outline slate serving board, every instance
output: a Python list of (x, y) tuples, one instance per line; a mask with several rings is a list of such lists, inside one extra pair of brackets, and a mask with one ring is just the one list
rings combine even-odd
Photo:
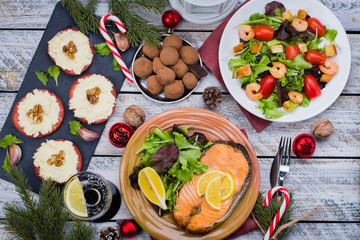
[[(26, 73), (20, 88), (13, 104), (0, 134), (0, 139), (9, 134), (13, 134), (25, 142), (19, 146), (22, 148), (22, 157), (18, 166), (24, 173), (32, 190), (38, 193), (41, 182), (34, 172), (33, 163), (33, 154), (43, 141), (54, 139), (66, 139), (71, 141), (79, 148), (82, 158), (82, 171), (86, 170), (97, 145), (99, 140), (91, 142), (86, 142), (75, 136), (70, 133), (68, 122), (75, 119), (73, 113), (68, 106), (70, 88), (76, 79), (87, 74), (101, 74), (111, 80), (118, 94), (125, 78), (124, 74), (120, 71), (114, 71), (112, 66), (113, 54), (103, 57), (95, 52), (93, 61), (89, 68), (80, 75), (75, 76), (62, 72), (58, 79), (59, 85), (57, 88), (54, 80), (51, 76), (46, 87), (37, 78), (34, 71), (39, 70), (47, 72), (47, 69), (54, 64), (47, 52), (48, 46), (48, 41), (59, 31), (66, 28), (77, 28), (68, 11), (62, 7), (60, 1), (56, 5), (45, 31), (41, 39), (34, 56)], [(28, 137), (20, 133), (15, 127), (12, 121), (12, 115), (15, 104), (28, 93), (35, 89), (46, 89), (55, 93), (61, 101), (64, 107), (64, 118), (62, 123), (58, 130), (47, 136), (37, 139)], [(135, 48), (130, 48), (124, 53), (120, 53), (128, 68), (130, 65), (136, 50)], [(106, 122), (101, 124), (89, 125), (82, 123), (87, 128), (100, 134), (104, 129)], [(92, 44), (104, 43), (104, 39), (98, 34), (89, 33), (88, 35)], [(3, 165), (6, 154), (5, 149), (0, 149), (0, 164)], [(3, 169), (0, 169), (0, 177), (11, 182), (11, 179)]]

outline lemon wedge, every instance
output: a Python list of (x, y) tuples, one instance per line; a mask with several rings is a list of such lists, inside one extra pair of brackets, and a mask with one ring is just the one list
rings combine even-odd
[(162, 181), (160, 177), (156, 171), (151, 167), (147, 167), (142, 169), (139, 173), (138, 182), (139, 185), (141, 190), (149, 201), (154, 204), (165, 210), (167, 209), (167, 207), (165, 201), (165, 195), (166, 195), (164, 186)]
[(205, 196), (206, 200), (210, 206), (211, 206), (216, 209), (220, 209), (221, 205), (221, 185), (222, 185), (221, 181), (221, 177), (220, 176), (211, 180), (208, 185), (206, 189)]
[(212, 170), (207, 172), (201, 176), (197, 183), (197, 193), (199, 197), (203, 196), (205, 193), (207, 187), (210, 181), (217, 177), (221, 177), (221, 178), (225, 176), (226, 174), (218, 170)]
[(80, 217), (88, 217), (87, 209), (83, 191), (82, 186), (78, 178), (74, 178), (68, 185), (66, 191), (65, 203), (69, 210), (74, 214)]
[(227, 200), (227, 199), (231, 198), (234, 193), (235, 189), (235, 181), (233, 177), (230, 173), (228, 173), (222, 178), (221, 191), (221, 201)]

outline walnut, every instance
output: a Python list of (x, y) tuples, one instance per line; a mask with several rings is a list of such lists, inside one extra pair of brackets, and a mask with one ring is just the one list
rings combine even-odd
[(63, 50), (70, 59), (73, 60), (75, 58), (75, 54), (77, 51), (76, 45), (72, 42), (74, 41), (70, 41), (68, 44), (63, 46)]
[(312, 129), (313, 134), (316, 138), (321, 139), (325, 138), (331, 135), (334, 131), (334, 127), (328, 119), (320, 119), (313, 124)]
[(88, 89), (86, 92), (88, 101), (92, 104), (94, 105), (98, 103), (100, 92), (101, 94), (101, 91), (99, 87), (95, 87), (91, 89)]
[(145, 120), (145, 116), (146, 118), (145, 112), (139, 107), (135, 105), (130, 105), (125, 111), (123, 115), (125, 122), (132, 126), (133, 127), (139, 127)]
[(33, 109), (30, 109), (27, 113), (27, 117), (30, 117), (33, 121), (33, 123), (38, 124), (42, 122), (44, 113), (42, 106), (39, 104), (35, 105), (34, 105)]
[(62, 149), (61, 151), (60, 149), (59, 154), (52, 154), (50, 159), (47, 160), (47, 163), (51, 166), (53, 164), (57, 167), (59, 167), (63, 165), (64, 163), (65, 157), (65, 153)]

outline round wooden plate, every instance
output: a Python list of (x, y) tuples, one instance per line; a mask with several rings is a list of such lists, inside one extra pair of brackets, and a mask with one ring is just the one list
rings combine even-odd
[[(260, 182), (260, 171), (257, 157), (252, 147), (247, 138), (238, 127), (226, 118), (214, 112), (197, 108), (178, 108), (164, 112), (153, 117), (144, 123), (134, 134), (127, 145), (122, 158), (119, 174), (120, 182), (120, 187), (123, 199), (132, 216), (141, 227), (154, 237), (158, 239), (222, 239), (228, 236), (239, 228), (249, 216), (255, 204), (259, 192)], [(128, 179), (129, 175), (133, 172), (133, 168), (139, 163), (140, 159), (136, 153), (146, 139), (148, 128), (153, 125), (158, 125), (164, 130), (170, 131), (174, 123), (181, 127), (189, 127), (189, 134), (195, 131), (205, 134), (208, 139), (212, 141), (219, 140), (224, 140), (236, 142), (242, 144), (247, 150), (250, 157), (252, 168), (249, 186), (245, 194), (231, 215), (222, 224), (206, 235), (193, 235), (178, 227), (170, 215), (164, 217), (160, 217), (140, 190), (132, 188)]]

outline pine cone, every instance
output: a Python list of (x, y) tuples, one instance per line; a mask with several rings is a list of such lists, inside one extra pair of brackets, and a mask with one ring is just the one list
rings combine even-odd
[(120, 236), (117, 230), (114, 228), (110, 226), (109, 227), (103, 228), (100, 232), (100, 240), (120, 240)]
[(204, 90), (203, 94), (203, 98), (206, 104), (210, 106), (210, 107), (214, 107), (218, 105), (221, 102), (222, 98), (222, 94), (218, 88), (216, 87), (208, 87)]

